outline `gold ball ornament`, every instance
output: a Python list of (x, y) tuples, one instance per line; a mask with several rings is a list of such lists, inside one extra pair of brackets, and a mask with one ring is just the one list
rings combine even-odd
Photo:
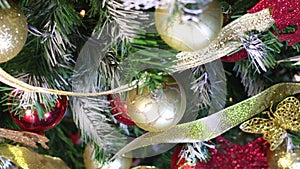
[(131, 158), (119, 157), (121, 158), (117, 158), (111, 162), (108, 163), (101, 167), (101, 169), (128, 169), (130, 168), (132, 163), (132, 159)]
[(6, 62), (7, 61), (15, 57), (22, 49), (26, 41), (27, 37), (27, 33), (28, 29), (27, 22), (26, 18), (20, 9), (12, 1), (8, 1), (11, 7), (10, 9), (4, 9), (0, 8), (0, 63)]
[[(150, 91), (145, 87), (141, 89), (129, 91), (126, 100), (128, 114), (133, 121), (135, 122), (137, 126), (147, 131), (156, 132), (164, 131), (165, 130), (176, 125), (180, 120), (185, 112), (186, 106), (186, 98), (184, 90), (181, 85), (177, 83), (169, 85), (163, 85), (163, 89), (159, 89)], [(177, 81), (173, 77), (172, 80)], [(142, 92), (143, 93), (137, 93)]]
[(203, 7), (203, 13), (200, 14), (198, 18), (199, 22), (189, 21), (182, 22), (181, 15), (178, 11), (174, 12), (171, 10), (175, 3), (175, 0), (174, 0), (165, 7), (156, 9), (155, 14), (155, 24), (158, 32), (163, 40), (170, 46), (175, 49), (182, 51), (195, 51), (203, 49), (209, 45), (218, 35), (221, 30), (223, 23), (223, 19), (222, 10), (218, 0), (214, 0)]
[(110, 162), (106, 163), (103, 165), (102, 165), (97, 161), (93, 158), (95, 158), (95, 151), (94, 146), (90, 143), (88, 143), (85, 148), (83, 158), (84, 156), (84, 161), (85, 169), (95, 169), (99, 168), (104, 169), (130, 169), (132, 162), (132, 158), (127, 158), (123, 157), (117, 158)]
[(267, 154), (268, 164), (270, 168), (271, 169), (299, 169), (300, 167), (300, 149), (293, 149), (288, 152), (287, 151), (286, 145), (282, 145), (273, 151), (269, 150)]

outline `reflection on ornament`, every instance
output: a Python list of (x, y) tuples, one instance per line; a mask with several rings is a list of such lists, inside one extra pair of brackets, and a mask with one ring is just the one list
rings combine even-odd
[(131, 165), (132, 161), (132, 159), (130, 158), (118, 158), (113, 161), (107, 164), (100, 168), (103, 169), (129, 169)]
[(11, 59), (17, 55), (22, 49), (26, 41), (27, 37), (27, 28), (28, 30), (26, 18), (20, 9), (11, 1), (9, 1), (11, 8), (9, 9), (1, 9), (0, 7), (0, 63), (5, 62)]
[[(128, 112), (128, 114), (131, 118), (136, 124), (138, 126), (143, 129), (147, 131), (157, 132), (165, 130), (175, 125), (179, 122), (183, 115), (185, 111), (186, 105), (186, 98), (185, 93), (181, 85), (177, 83), (173, 85), (164, 85), (163, 89), (158, 89), (150, 91), (145, 87), (137, 91), (136, 89), (128, 92), (128, 95), (126, 100)], [(142, 91), (142, 93), (136, 93)], [(175, 79), (171, 78), (172, 79), (175, 81)]]
[(155, 24), (158, 32), (163, 40), (169, 45), (173, 48), (182, 51), (193, 51), (200, 50), (208, 46), (218, 35), (221, 29), (223, 23), (223, 19), (222, 10), (217, 0), (212, 0), (214, 1), (208, 3), (207, 6), (200, 7), (203, 11), (198, 18), (199, 22), (187, 21), (182, 22), (182, 16), (180, 12), (175, 10), (181, 10), (174, 7), (177, 1), (172, 0), (168, 5), (163, 8), (156, 9), (155, 14)]
[(268, 162), (270, 169), (299, 169), (300, 165), (300, 151), (299, 147), (298, 149), (295, 148), (288, 151), (287, 150), (287, 146), (285, 142), (284, 144), (276, 149), (277, 150), (271, 151), (269, 150), (267, 154)]
[[(9, 106), (9, 110), (12, 117), (15, 122), (22, 128), (29, 131), (45, 131), (50, 129), (54, 127), (58, 124), (60, 123), (66, 112), (68, 105), (68, 100), (66, 96), (60, 96), (62, 97), (57, 100), (55, 107), (53, 107), (51, 111), (45, 113), (43, 119), (40, 119), (39, 117), (36, 109), (32, 110), (31, 108), (24, 110), (24, 115), (20, 117), (20, 116), (15, 114), (12, 109), (14, 108), (10, 107)], [(15, 90), (12, 92), (21, 92), (16, 90)], [(43, 104), (40, 105), (43, 107)]]

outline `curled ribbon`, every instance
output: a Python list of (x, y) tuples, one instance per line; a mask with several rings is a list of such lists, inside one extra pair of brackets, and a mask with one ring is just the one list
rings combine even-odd
[[(175, 60), (176, 65), (168, 68), (171, 72), (175, 72), (184, 70), (207, 63), (220, 58), (237, 49), (242, 45), (239, 39), (240, 35), (245, 32), (253, 30), (264, 31), (268, 30), (274, 23), (274, 20), (271, 15), (269, 9), (266, 9), (259, 12), (251, 14), (246, 14), (232, 22), (224, 27), (216, 40), (211, 43), (208, 47), (203, 50), (195, 52), (184, 52), (177, 55), (178, 60)], [(6, 72), (0, 68), (0, 81), (12, 87), (28, 92), (35, 92), (71, 96), (77, 96), (81, 97), (88, 96), (98, 96), (124, 92), (131, 90), (143, 84), (143, 81), (134, 81), (130, 84), (124, 85), (114, 89), (97, 93), (80, 93), (67, 91), (57, 90), (33, 86), (23, 82), (17, 79)]]
[(300, 93), (300, 83), (281, 83), (273, 86), (269, 88), (257, 95), (250, 98), (239, 103), (229, 107), (209, 116), (202, 118), (198, 120), (183, 124), (177, 125), (165, 131), (161, 132), (153, 133), (155, 132), (149, 132), (135, 139), (120, 150), (115, 156), (125, 155), (130, 152), (139, 148), (155, 144), (168, 143), (183, 143), (205, 141), (212, 139), (222, 134), (246, 120), (261, 112), (269, 107), (271, 101), (277, 102), (282, 100), (288, 96), (293, 95)]

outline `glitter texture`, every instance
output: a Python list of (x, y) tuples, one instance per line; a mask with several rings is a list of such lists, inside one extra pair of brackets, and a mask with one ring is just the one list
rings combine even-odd
[(193, 142), (206, 141), (221, 135), (232, 128), (245, 121), (257, 114), (260, 113), (270, 106), (270, 100), (275, 102), (280, 101), (289, 96), (295, 94), (300, 93), (300, 83), (280, 83), (269, 88), (257, 95), (250, 98), (239, 103), (222, 110), (207, 117), (194, 121), (187, 123), (177, 125), (165, 131), (156, 133), (152, 132), (149, 132), (137, 138), (128, 144), (119, 151), (116, 156), (122, 155), (128, 152), (147, 146), (155, 144), (164, 143), (186, 143)]
[[(299, 116), (300, 112), (300, 103), (298, 99), (294, 97), (288, 97), (278, 104), (275, 112), (272, 112), (272, 106), (271, 104), (270, 111), (262, 112), (268, 115), (270, 119), (260, 118), (254, 118), (247, 121), (243, 123), (240, 127), (244, 132), (259, 134), (263, 134), (264, 139), (265, 139), (271, 144), (270, 149), (273, 151), (280, 145), (287, 136), (287, 130), (296, 131), (300, 131), (300, 120)], [(270, 113), (274, 114), (272, 117)]]
[(282, 30), (288, 26), (297, 26), (297, 30), (293, 33), (281, 34), (280, 33), (279, 40), (282, 41), (290, 40), (289, 44), (290, 46), (299, 42), (300, 42), (300, 16), (299, 18), (300, 12), (300, 0), (261, 0), (260, 2), (256, 4), (253, 8), (248, 11), (250, 13), (258, 12), (259, 11), (267, 8), (272, 7), (272, 16), (274, 19), (279, 30)]
[(261, 137), (245, 145), (240, 145), (231, 143), (230, 141), (222, 137), (218, 137), (216, 140), (219, 146), (215, 149), (211, 149), (211, 158), (209, 162), (201, 162), (196, 165), (193, 169), (218, 169), (222, 168), (227, 169), (238, 169), (247, 168), (252, 169), (256, 168), (263, 169), (268, 169), (266, 151), (267, 153), (268, 146), (267, 142)]
[(237, 62), (247, 58), (248, 56), (248, 54), (246, 50), (244, 49), (240, 50), (240, 51), (228, 56), (225, 56), (221, 58), (221, 61), (228, 62)]
[(23, 15), (21, 10), (14, 4), (10, 1), (11, 5), (11, 9), (0, 9), (0, 63), (6, 62), (16, 56), (22, 49), (26, 41), (27, 37), (27, 29), (28, 31), (26, 17)]
[(7, 144), (0, 146), (0, 154), (15, 163), (21, 167), (25, 169), (58, 169), (56, 168), (63, 169), (70, 169), (66, 165), (62, 160), (58, 158), (45, 155), (41, 155), (34, 152), (24, 147), (14, 146)]

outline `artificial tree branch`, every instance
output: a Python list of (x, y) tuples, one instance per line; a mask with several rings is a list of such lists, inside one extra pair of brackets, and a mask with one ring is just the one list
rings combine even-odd
[(37, 143), (41, 144), (42, 147), (46, 149), (50, 148), (45, 144), (50, 140), (47, 137), (36, 133), (25, 131), (19, 131), (8, 129), (0, 128), (0, 137), (7, 139), (29, 146), (33, 148), (38, 148)]

